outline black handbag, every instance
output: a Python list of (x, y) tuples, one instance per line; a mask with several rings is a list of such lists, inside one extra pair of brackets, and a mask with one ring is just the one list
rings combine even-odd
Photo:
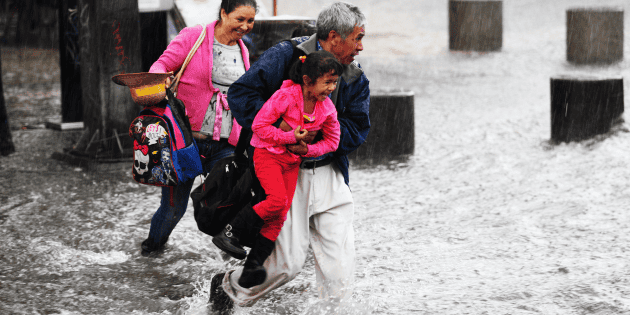
[[(246, 155), (245, 151), (249, 144), (252, 134), (250, 129), (242, 128), (234, 155), (222, 159), (217, 162), (206, 176), (202, 184), (195, 188), (190, 195), (193, 202), (194, 216), (199, 230), (209, 235), (214, 236), (220, 233), (223, 229), (236, 215), (242, 209), (246, 206), (252, 206), (265, 199), (266, 195), (255, 175), (253, 164)], [(241, 235), (240, 240), (241, 245), (252, 247), (255, 235)]]

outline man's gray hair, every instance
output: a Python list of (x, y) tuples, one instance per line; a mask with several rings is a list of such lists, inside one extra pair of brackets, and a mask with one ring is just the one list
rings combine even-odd
[(319, 13), (317, 21), (317, 38), (321, 40), (327, 40), (329, 33), (333, 30), (340, 34), (343, 39), (345, 39), (354, 31), (354, 27), (361, 27), (365, 26), (366, 20), (365, 16), (358, 7), (348, 3), (342, 2), (336, 2), (325, 8)]

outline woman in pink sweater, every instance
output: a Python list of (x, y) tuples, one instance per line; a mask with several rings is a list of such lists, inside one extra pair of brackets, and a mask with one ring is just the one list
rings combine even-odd
[[(187, 66), (180, 80), (177, 97), (183, 101), (200, 154), (205, 159), (204, 172), (208, 172), (216, 161), (233, 154), (241, 128), (232, 117), (226, 97), (229, 86), (249, 68), (249, 53), (241, 38), (252, 30), (257, 8), (256, 0), (222, 0), (218, 20), (207, 25), (184, 28), (170, 43), (158, 60), (151, 67), (149, 72), (162, 73), (178, 71), (204, 28), (206, 29), (206, 36)], [(163, 187), (160, 208), (153, 214), (148, 238), (142, 242), (142, 254), (146, 255), (163, 247), (176, 225), (185, 213), (193, 183), (192, 180), (175, 187)], [(166, 86), (170, 86), (170, 79), (167, 79)]]
[[(254, 148), (253, 160), (256, 175), (267, 195), (266, 199), (250, 208), (245, 206), (234, 220), (246, 221), (246, 224), (229, 224), (224, 231), (213, 238), (213, 243), (234, 257), (240, 259), (245, 258), (246, 252), (239, 243), (238, 237), (242, 233), (231, 227), (244, 226), (260, 231), (244, 265), (244, 269), (238, 283), (246, 289), (264, 282), (266, 274), (263, 264), (274, 248), (274, 244), (286, 219), (295, 191), (299, 167), (303, 157), (318, 157), (337, 149), (340, 138), (340, 125), (337, 119), (336, 108), (328, 96), (335, 90), (338, 78), (344, 68), (331, 53), (321, 50), (299, 58), (290, 70), (290, 80), (284, 81), (280, 89), (274, 93), (257, 114), (252, 125), (253, 134), (251, 144)], [(321, 131), (322, 138), (314, 144), (305, 143), (308, 131)], [(297, 155), (286, 147), (298, 143), (304, 149)], [(281, 118), (287, 127), (285, 131), (273, 125)]]

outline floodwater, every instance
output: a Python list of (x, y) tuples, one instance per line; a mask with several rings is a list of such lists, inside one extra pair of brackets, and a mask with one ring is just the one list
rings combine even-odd
[[(628, 61), (609, 66), (576, 67), (565, 62), (565, 10), (576, 5), (616, 5), (627, 11), (630, 5), (622, 1), (504, 1), (504, 42), (502, 51), (487, 54), (449, 52), (445, 1), (393, 1), (352, 1), (370, 11), (370, 32), (381, 35), (366, 38), (364, 56), (360, 59), (374, 87), (405, 88), (415, 93), (415, 131), (415, 147), (415, 153), (405, 162), (351, 170), (351, 186), (356, 205), (357, 278), (353, 303), (332, 311), (317, 300), (312, 258), (298, 278), (250, 308), (236, 309), (239, 314), (630, 314), (629, 252), (630, 248), (630, 170), (628, 163), (630, 136), (627, 123), (614, 127), (609, 134), (578, 143), (550, 145), (550, 78), (559, 75), (628, 76)], [(150, 258), (141, 257), (138, 246), (148, 233), (150, 219), (159, 203), (159, 189), (132, 183), (129, 169), (100, 173), (87, 172), (49, 159), (51, 151), (72, 141), (73, 136), (43, 129), (16, 130), (13, 135), (19, 152), (1, 159), (0, 252), (0, 314), (208, 314), (209, 278), (239, 263), (223, 257), (208, 237), (196, 229), (191, 208), (174, 231), (165, 250)], [(23, 144), (35, 141), (46, 144), (33, 148)], [(317, 9), (324, 1), (309, 1)], [(3, 62), (3, 80), (9, 76)], [(630, 56), (626, 43), (624, 56)], [(403, 27), (395, 31), (398, 20)]]

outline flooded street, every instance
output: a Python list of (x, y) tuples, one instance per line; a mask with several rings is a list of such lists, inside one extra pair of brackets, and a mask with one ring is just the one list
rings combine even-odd
[[(565, 61), (565, 9), (584, 5), (617, 6), (630, 12), (630, 3), (622, 0), (505, 0), (503, 50), (489, 54), (449, 52), (447, 3), (441, 0), (416, 0), (380, 1), (351, 1), (364, 9), (369, 21), (364, 51), (359, 58), (373, 87), (401, 88), (415, 92), (415, 131), (415, 145), (415, 152), (406, 162), (372, 167), (351, 167), (350, 183), (355, 201), (355, 227), (357, 254), (357, 278), (353, 303), (330, 312), (317, 299), (313, 261), (309, 258), (302, 274), (250, 308), (238, 308), (236, 314), (514, 314), (609, 315), (630, 314), (630, 183), (630, 136), (628, 122), (614, 127), (609, 134), (578, 143), (550, 145), (550, 78), (559, 75), (625, 76), (625, 104), (630, 104), (628, 84), (630, 49), (624, 44), (625, 61), (609, 66), (575, 67)], [(72, 145), (79, 135), (42, 128), (46, 120), (60, 120), (59, 81), (43, 74), (58, 73), (56, 52), (2, 49), (2, 78), (17, 152), (0, 160), (0, 314), (210, 314), (207, 303), (210, 277), (241, 262), (226, 258), (196, 226), (191, 205), (169, 239), (165, 250), (147, 258), (140, 255), (140, 242), (147, 237), (151, 218), (160, 202), (159, 188), (136, 184), (131, 177), (131, 162), (108, 172), (88, 172), (51, 158), (51, 153)], [(303, 15), (310, 6), (313, 16), (326, 1), (306, 0), (300, 8), (289, 6), (282, 13)], [(630, 34), (629, 23), (625, 23), (624, 34)], [(28, 78), (19, 68), (27, 68)]]

